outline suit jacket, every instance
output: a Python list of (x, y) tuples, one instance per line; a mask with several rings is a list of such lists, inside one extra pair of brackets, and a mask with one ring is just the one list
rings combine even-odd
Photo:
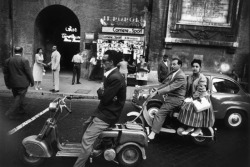
[(60, 54), (57, 50), (53, 52), (51, 56), (51, 65), (52, 63), (51, 67), (52, 71), (54, 69), (58, 71), (60, 71), (60, 63), (61, 55)]
[(161, 95), (165, 95), (167, 94), (169, 98), (174, 97), (175, 97), (181, 100), (184, 100), (186, 92), (186, 77), (183, 71), (180, 69), (175, 75), (172, 79), (172, 77), (174, 72), (171, 72), (163, 82), (163, 83), (158, 89), (158, 93)]
[(194, 81), (193, 79), (193, 75), (189, 76), (187, 80), (187, 92), (186, 97), (188, 97), (199, 98), (204, 97), (208, 95), (206, 88), (207, 84), (207, 80), (205, 76), (201, 73), (200, 73), (198, 77)]
[(160, 62), (158, 66), (158, 71), (157, 69), (158, 73), (158, 80), (159, 82), (163, 82), (166, 78), (168, 75), (170, 71), (170, 61), (169, 60), (167, 61), (168, 65), (167, 67), (163, 61)]
[(19, 55), (15, 55), (12, 57), (7, 59), (5, 62), (3, 70), (5, 83), (8, 88), (26, 88), (30, 85), (34, 85), (34, 81), (30, 66), (28, 60)]
[(125, 103), (126, 97), (126, 86), (124, 77), (121, 74), (118, 69), (115, 69), (108, 75), (106, 79), (104, 79), (104, 90), (99, 89), (97, 92), (99, 97), (100, 101), (98, 108), (95, 110), (94, 115), (105, 122), (109, 124), (113, 124), (117, 123), (118, 120)]

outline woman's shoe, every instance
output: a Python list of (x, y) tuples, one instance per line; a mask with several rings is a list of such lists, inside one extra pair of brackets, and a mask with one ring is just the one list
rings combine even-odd
[(37, 86), (35, 89), (36, 90), (38, 90)]
[(149, 141), (153, 140), (155, 137), (155, 133), (152, 131), (148, 136)]
[(41, 86), (40, 88), (39, 86), (39, 90), (42, 90)]
[(203, 135), (202, 131), (199, 127), (199, 129), (196, 129), (191, 135), (191, 136), (196, 137), (200, 135)]
[(194, 131), (194, 128), (188, 128), (188, 129), (180, 133), (183, 135), (186, 135)]

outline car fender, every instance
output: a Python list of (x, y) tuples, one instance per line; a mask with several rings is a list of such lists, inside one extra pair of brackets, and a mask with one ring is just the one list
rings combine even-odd
[(132, 112), (127, 113), (127, 116), (136, 116), (136, 117), (140, 115), (141, 114), (135, 111), (130, 111)]
[(156, 102), (159, 103), (163, 104), (163, 102), (161, 100), (157, 99), (150, 99), (148, 103), (148, 104)]

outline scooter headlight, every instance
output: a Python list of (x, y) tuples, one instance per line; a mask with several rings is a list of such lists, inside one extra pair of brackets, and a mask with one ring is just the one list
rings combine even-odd
[(51, 102), (49, 105), (49, 110), (51, 111), (55, 111), (57, 107), (57, 102)]

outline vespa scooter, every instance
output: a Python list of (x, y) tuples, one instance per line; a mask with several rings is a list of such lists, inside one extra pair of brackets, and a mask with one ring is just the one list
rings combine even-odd
[[(148, 136), (150, 133), (150, 128), (151, 130), (153, 120), (155, 115), (158, 110), (158, 108), (154, 110), (153, 111), (152, 107), (150, 111), (147, 110), (147, 105), (151, 98), (149, 94), (146, 98), (146, 99), (140, 108), (140, 112), (134, 111), (128, 113), (127, 115), (133, 124), (133, 122), (136, 122), (141, 125), (146, 129)], [(178, 109), (166, 117), (166, 119), (160, 131), (160, 132), (176, 134), (183, 137), (182, 132), (184, 131), (183, 124), (180, 123), (177, 118), (179, 114), (178, 111), (180, 109)], [(215, 141), (216, 128), (202, 128), (202, 134), (198, 136), (192, 136), (189, 134), (184, 136), (192, 137), (191, 138), (192, 140), (195, 144), (200, 145), (206, 145), (211, 143)]]
[[(73, 112), (66, 105), (65, 100), (66, 98), (70, 99), (73, 97), (64, 97), (55, 99), (49, 106), (49, 111), (51, 112), (52, 116), (47, 119), (42, 129), (38, 135), (34, 135), (24, 138), (22, 142), (22, 146), (20, 150), (21, 160), (25, 163), (32, 166), (37, 166), (41, 164), (45, 159), (53, 156), (64, 157), (78, 157), (82, 147), (80, 143), (60, 143), (58, 136), (57, 124), (62, 113), (64, 108), (67, 110), (67, 114), (65, 114), (62, 118), (66, 117), (69, 113)], [(135, 166), (139, 164), (142, 159), (146, 159), (145, 147), (148, 145), (148, 141), (146, 133), (144, 128), (137, 124), (128, 122), (123, 124), (117, 124), (113, 127), (108, 128), (100, 134), (98, 138), (99, 144), (95, 144), (92, 152), (90, 158), (90, 163), (92, 160), (92, 158), (100, 155), (104, 155), (104, 158), (109, 161), (113, 161), (123, 166)], [(98, 152), (95, 152), (95, 145), (99, 148)]]

